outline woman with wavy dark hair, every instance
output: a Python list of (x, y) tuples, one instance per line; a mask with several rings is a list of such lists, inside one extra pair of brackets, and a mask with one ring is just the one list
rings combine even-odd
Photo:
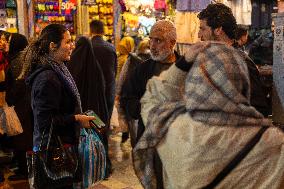
[[(59, 136), (60, 136), (63, 143), (73, 144), (77, 144), (79, 131), (80, 127), (89, 128), (90, 126), (89, 121), (95, 118), (92, 116), (81, 115), (82, 112), (80, 96), (78, 90), (74, 81), (65, 64), (65, 62), (70, 60), (70, 56), (74, 47), (69, 31), (62, 25), (58, 24), (50, 24), (44, 28), (39, 37), (35, 42), (31, 43), (24, 53), (23, 56), (24, 63), (22, 72), (20, 77), (26, 77), (26, 82), (31, 88), (31, 106), (33, 111), (34, 121), (33, 144), (33, 151), (38, 151), (42, 136), (45, 129), (50, 127), (53, 121), (54, 131)], [(46, 146), (47, 138), (47, 133), (43, 138), (43, 146)], [(70, 185), (65, 187), (71, 188), (72, 182)]]

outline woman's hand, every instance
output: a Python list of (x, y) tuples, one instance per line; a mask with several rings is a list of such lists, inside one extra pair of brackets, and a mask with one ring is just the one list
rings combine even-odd
[(75, 120), (80, 123), (80, 126), (84, 128), (91, 128), (90, 120), (91, 122), (91, 120), (95, 120), (95, 117), (94, 116), (90, 116), (78, 114), (76, 115), (75, 116)]

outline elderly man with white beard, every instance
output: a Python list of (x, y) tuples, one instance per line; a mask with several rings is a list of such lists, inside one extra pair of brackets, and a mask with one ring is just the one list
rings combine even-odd
[[(190, 67), (190, 64), (184, 64), (185, 59), (174, 52), (174, 47), (176, 43), (176, 29), (172, 22), (164, 20), (160, 20), (155, 23), (150, 32), (150, 43), (151, 59), (147, 60), (141, 64), (136, 67), (133, 73), (130, 78), (122, 87), (121, 104), (128, 116), (134, 119), (138, 120), (138, 128), (129, 128), (129, 130), (137, 130), (136, 134), (134, 143), (136, 144), (139, 139), (143, 133), (145, 128), (144, 124), (141, 117), (141, 109), (140, 98), (144, 95), (146, 88), (147, 81), (154, 76), (159, 76), (161, 72), (168, 69), (174, 62), (178, 65)], [(162, 177), (161, 164), (158, 156), (156, 156), (154, 162), (156, 173), (155, 173), (158, 178), (157, 188), (163, 188)]]

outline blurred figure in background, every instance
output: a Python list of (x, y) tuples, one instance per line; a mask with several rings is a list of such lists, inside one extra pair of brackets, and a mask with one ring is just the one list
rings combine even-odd
[(98, 20), (93, 20), (90, 24), (90, 34), (92, 38), (91, 40), (95, 57), (97, 60), (102, 70), (105, 81), (106, 86), (105, 89), (105, 93), (109, 115), (108, 121), (107, 124), (111, 123), (110, 122), (111, 115), (113, 110), (115, 95), (115, 80), (117, 68), (117, 57), (115, 49), (113, 45), (103, 39), (104, 31), (104, 23)]
[[(265, 88), (265, 92), (268, 99), (269, 106), (272, 107), (272, 97), (273, 77), (272, 71), (273, 59), (273, 51), (274, 31), (274, 22), (272, 22), (271, 29), (269, 32), (263, 34), (256, 39), (251, 43), (249, 51), (249, 55), (254, 61), (257, 64), (261, 77), (263, 83)], [(270, 113), (271, 115), (272, 111), (271, 109)]]
[[(103, 39), (103, 36), (105, 32), (104, 29), (104, 25), (102, 21), (98, 20), (93, 20), (90, 24), (90, 34), (92, 38), (91, 41), (94, 55), (100, 66), (102, 70), (105, 81), (105, 94), (107, 106), (107, 109), (109, 114), (108, 121), (105, 123), (109, 126), (106, 127), (109, 128), (111, 116), (113, 111), (115, 96), (115, 80), (117, 68), (117, 57), (115, 49), (113, 45)], [(111, 163), (108, 157), (107, 161), (108, 165), (106, 177), (110, 177), (109, 176), (112, 171)], [(105, 146), (108, 146), (108, 141), (109, 129), (104, 136), (104, 140)]]
[[(6, 79), (5, 72), (7, 71), (8, 65), (8, 57), (9, 45), (10, 33), (4, 31), (0, 31), (0, 108), (2, 108), (6, 102), (5, 100), (6, 90)], [(0, 134), (0, 144), (2, 149), (7, 148), (5, 147), (10, 146), (11, 148), (10, 141), (7, 141), (7, 137), (2, 135), (2, 137)], [(0, 182), (2, 182), (6, 179), (4, 179), (4, 175), (2, 167), (0, 167)]]
[(268, 32), (261, 35), (250, 44), (249, 55), (257, 65), (263, 66), (266, 65), (272, 65), (273, 63), (273, 50), (274, 32), (274, 23), (272, 22), (271, 30)]
[(8, 57), (9, 55), (9, 67), (6, 75), (7, 82), (6, 99), (8, 106), (14, 106), (19, 119), (23, 128), (23, 133), (19, 135), (11, 137), (12, 139), (12, 147), (14, 150), (14, 158), (19, 168), (15, 171), (15, 175), (12, 175), (7, 178), (10, 180), (28, 179), (28, 174), (26, 158), (26, 151), (31, 150), (32, 148), (33, 119), (31, 106), (30, 91), (27, 87), (24, 79), (20, 79), (18, 78), (22, 70), (23, 64), (21, 58), (22, 52), (28, 44), (28, 42), (25, 36), (17, 33), (13, 33), (10, 40)]
[(242, 25), (237, 25), (236, 34), (235, 38), (236, 40), (234, 45), (233, 46), (240, 49), (241, 50), (245, 52), (245, 46), (247, 43), (249, 35), (248, 32), (248, 28), (246, 26)]
[(118, 59), (117, 72), (116, 81), (118, 81), (120, 76), (121, 71), (123, 66), (126, 62), (128, 58), (129, 54), (133, 52), (135, 47), (134, 39), (132, 37), (126, 36), (127, 37), (123, 37), (119, 43), (117, 49)]
[[(116, 98), (118, 107), (118, 116), (119, 126), (122, 132), (122, 141), (120, 142), (124, 143), (129, 137), (129, 132), (128, 131), (132, 132), (130, 136), (134, 136), (136, 132), (132, 130), (136, 128), (138, 128), (134, 126), (135, 122), (135, 120), (127, 116), (126, 111), (121, 108), (120, 103), (120, 96), (123, 96), (123, 87), (124, 83), (128, 80), (133, 73), (134, 69), (140, 64), (152, 57), (151, 56), (150, 53), (149, 38), (144, 38), (138, 45), (135, 53), (130, 53), (126, 62), (123, 66), (120, 75), (116, 90), (117, 94)], [(131, 144), (133, 148), (134, 146), (134, 139), (131, 139)]]

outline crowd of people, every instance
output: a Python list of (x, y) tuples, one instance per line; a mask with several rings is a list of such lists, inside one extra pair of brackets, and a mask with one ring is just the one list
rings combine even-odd
[[(24, 35), (0, 32), (0, 106), (14, 106), (23, 128), (23, 133), (14, 137), (1, 136), (1, 146), (13, 148), (14, 158), (18, 165), (18, 170), (15, 175), (10, 176), (8, 180), (27, 179), (28, 175), (25, 154), (27, 150), (39, 151), (41, 146), (47, 146), (48, 134), (44, 131), (52, 125), (56, 126), (55, 131), (62, 139), (63, 143), (77, 145), (81, 128), (91, 128), (90, 122), (96, 117), (83, 114), (88, 110), (93, 110), (107, 126), (98, 131), (106, 152), (106, 179), (111, 175), (113, 169), (108, 153), (108, 137), (110, 133), (110, 121), (114, 106), (117, 107), (119, 124), (122, 134), (122, 143), (129, 139), (133, 150), (133, 166), (136, 174), (145, 189), (215, 188), (284, 188), (284, 157), (282, 151), (284, 144), (284, 134), (281, 128), (274, 126), (268, 116), (272, 114), (271, 99), (271, 91), (267, 89), (255, 61), (258, 56), (254, 57), (258, 44), (264, 41), (266, 45), (272, 45), (260, 37), (253, 45), (248, 54), (244, 47), (248, 38), (248, 29), (237, 24), (230, 8), (220, 3), (209, 5), (198, 14), (200, 25), (198, 36), (202, 41), (194, 44), (183, 54), (179, 54), (175, 49), (177, 34), (174, 24), (167, 20), (158, 20), (152, 28), (149, 35), (136, 44), (134, 39), (129, 36), (123, 37), (115, 49), (113, 45), (103, 39), (104, 25), (100, 20), (90, 22), (90, 36), (77, 37), (75, 45), (68, 30), (60, 24), (51, 24), (45, 27), (37, 39), (29, 43)], [(70, 188), (74, 183), (70, 183), (63, 188)], [(0, 181), (4, 180), (1, 174)]]

